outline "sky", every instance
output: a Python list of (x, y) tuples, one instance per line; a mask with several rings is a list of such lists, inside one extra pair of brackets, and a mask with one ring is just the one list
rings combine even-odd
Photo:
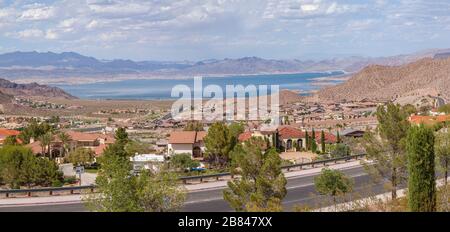
[(72, 51), (103, 59), (117, 58), (139, 60), (195, 60), (233, 58), (252, 56), (276, 59), (319, 59), (354, 55), (371, 56), (385, 56), (410, 53), (431, 48), (450, 48), (450, 0), (375, 0), (371, 1), (353, 0), (344, 1), (332, 0), (143, 0), (52, 0), (39, 1), (17, 0), (0, 0), (0, 53), (19, 51), (61, 52)]

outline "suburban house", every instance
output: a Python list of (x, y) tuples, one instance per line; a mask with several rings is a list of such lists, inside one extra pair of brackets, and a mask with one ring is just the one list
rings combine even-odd
[[(1, 128), (0, 129), (0, 146), (2, 146), (4, 142), (5, 139), (9, 136), (18, 136), (20, 133), (21, 132), (16, 130), (12, 130)], [(18, 142), (20, 142), (19, 140)]]
[(172, 132), (168, 140), (167, 153), (169, 156), (175, 154), (181, 154), (185, 153), (190, 154), (194, 158), (198, 159), (203, 157), (203, 152), (205, 151), (204, 138), (208, 133), (204, 131), (178, 131), (176, 132)]
[[(355, 138), (360, 138), (364, 136), (365, 132), (366, 131), (355, 129), (346, 129), (339, 132), (340, 136), (344, 137)], [(337, 134), (338, 133), (334, 134), (337, 135)]]
[[(281, 126), (275, 131), (249, 131), (242, 133), (239, 137), (239, 141), (243, 142), (253, 137), (261, 137), (268, 140), (273, 146), (274, 136), (277, 136), (277, 147), (284, 149), (285, 152), (290, 152), (297, 151), (302, 149), (306, 149), (306, 132), (291, 126)], [(337, 142), (336, 136), (330, 133), (324, 132), (326, 144), (332, 144)], [(315, 140), (318, 145), (321, 143), (321, 131), (315, 131)], [(307, 135), (312, 136), (311, 130)], [(318, 146), (319, 151), (321, 146)]]
[(139, 172), (143, 170), (149, 170), (153, 172), (158, 172), (163, 164), (165, 160), (164, 156), (163, 155), (149, 154), (140, 154), (129, 158), (133, 166), (133, 170), (136, 172)]
[(264, 131), (256, 130), (254, 131), (247, 131), (239, 135), (238, 139), (240, 142), (244, 142), (246, 141), (252, 137), (258, 137), (269, 141), (272, 145), (273, 138), (276, 132), (277, 131)]
[(450, 115), (449, 115), (428, 116), (414, 115), (409, 117), (409, 121), (414, 124), (422, 124), (433, 125), (437, 123), (450, 122)]
[[(70, 141), (66, 145), (67, 150), (71, 151), (77, 148), (81, 147), (93, 150), (96, 157), (101, 156), (108, 145), (114, 143), (115, 139), (113, 135), (108, 134), (96, 133), (88, 133), (72, 131), (64, 131), (70, 137)], [(55, 135), (50, 145), (45, 147), (44, 146), (44, 151), (50, 150), (51, 157), (61, 157), (64, 149), (64, 145), (60, 139)], [(27, 146), (36, 154), (42, 154), (43, 147), (42, 147), (40, 142), (33, 139)]]

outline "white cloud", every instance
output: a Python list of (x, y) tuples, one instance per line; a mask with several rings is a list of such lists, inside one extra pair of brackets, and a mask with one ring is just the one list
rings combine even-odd
[(63, 21), (59, 23), (59, 27), (65, 28), (69, 28), (73, 26), (74, 26), (74, 25), (77, 21), (77, 19), (75, 18), (71, 18), (69, 19), (63, 20)]
[[(350, 41), (357, 41), (362, 48), (365, 43), (369, 51), (376, 46), (368, 46), (369, 42), (388, 43), (392, 41), (404, 41), (404, 46), (416, 36), (421, 41), (437, 39), (450, 40), (449, 26), (450, 18), (450, 3), (443, 0), (388, 1), (384, 0), (361, 1), (349, 0), (338, 1), (334, 0), (152, 0), (47, 0), (42, 3), (27, 4), (29, 0), (21, 1), (4, 1), (0, 8), (0, 34), (6, 36), (0, 39), (2, 46), (7, 47), (2, 39), (15, 38), (22, 38), (17, 46), (23, 45), (27, 48), (38, 46), (30, 42), (43, 42), (39, 46), (54, 48), (84, 48), (88, 51), (98, 51), (102, 48), (109, 48), (114, 55), (114, 49), (121, 49), (127, 53), (147, 53), (156, 56), (168, 54), (179, 54), (181, 58), (201, 56), (220, 57), (224, 54), (236, 54), (255, 55), (250, 52), (263, 53), (256, 45), (261, 45), (269, 57), (274, 53), (285, 54), (294, 56), (296, 52), (316, 49), (331, 50), (337, 47), (350, 50), (355, 49)], [(134, 44), (139, 44), (138, 52), (128, 48)], [(26, 39), (40, 37), (44, 40)], [(438, 30), (439, 36), (431, 37)], [(224, 49), (228, 46), (234, 46), (231, 50)], [(206, 56), (196, 49), (203, 49)], [(285, 50), (275, 44), (286, 46)]]
[(54, 40), (59, 38), (59, 36), (55, 30), (50, 29), (46, 31), (45, 38), (47, 39)]
[(98, 27), (99, 26), (99, 22), (97, 20), (93, 20), (88, 24), (87, 23), (86, 28), (89, 29), (94, 29)]
[(31, 38), (36, 38), (43, 37), (44, 33), (44, 32), (38, 29), (28, 29), (21, 31), (17, 32), (17, 37), (20, 38), (24, 39)]
[(320, 5), (316, 4), (303, 4), (305, 5), (301, 5), (301, 7), (302, 11), (307, 12), (315, 11), (318, 10)]
[(53, 7), (43, 7), (39, 8), (34, 8), (23, 11), (20, 17), (20, 19), (25, 20), (45, 20), (50, 18), (54, 16), (55, 15), (55, 11)]

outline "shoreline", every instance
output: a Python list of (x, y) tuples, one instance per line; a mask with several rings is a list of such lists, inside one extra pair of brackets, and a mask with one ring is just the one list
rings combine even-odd
[(84, 77), (50, 78), (35, 77), (18, 79), (12, 78), (8, 78), (8, 80), (13, 81), (20, 84), (27, 84), (35, 82), (41, 84), (56, 86), (61, 85), (80, 85), (115, 82), (134, 80), (189, 80), (199, 76), (206, 78), (223, 78), (242, 77), (242, 78), (259, 76), (280, 75), (323, 74), (331, 75), (329, 76), (307, 79), (309, 80), (313, 79), (328, 80), (327, 78), (333, 78), (329, 80), (335, 80), (334, 78), (338, 78), (338, 76), (343, 76), (348, 75), (348, 72), (341, 70), (327, 70), (325, 71), (295, 72), (278, 72), (247, 74), (219, 74), (197, 75), (187, 74), (189, 75), (161, 75), (143, 76), (138, 74), (133, 76), (125, 75), (127, 76), (120, 75), (114, 76), (92, 77)]

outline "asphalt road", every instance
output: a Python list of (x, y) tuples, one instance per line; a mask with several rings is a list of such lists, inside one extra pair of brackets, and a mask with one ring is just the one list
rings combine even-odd
[[(286, 211), (292, 211), (294, 206), (299, 205), (308, 205), (312, 207), (323, 207), (331, 205), (332, 200), (327, 197), (318, 195), (315, 191), (313, 180), (316, 175), (309, 176), (300, 176), (289, 178), (287, 185), (288, 193), (283, 202), (283, 209)], [(233, 211), (223, 199), (222, 194), (224, 189), (209, 189), (189, 193), (187, 201), (182, 211), (187, 212), (220, 212)], [(380, 194), (386, 192), (383, 187), (383, 184), (373, 184), (368, 176), (362, 166), (341, 170), (353, 179), (354, 183), (354, 191), (363, 196), (369, 193)], [(64, 204), (50, 205), (27, 206), (15, 207), (0, 207), (0, 212), (80, 212), (87, 211), (82, 203)]]

